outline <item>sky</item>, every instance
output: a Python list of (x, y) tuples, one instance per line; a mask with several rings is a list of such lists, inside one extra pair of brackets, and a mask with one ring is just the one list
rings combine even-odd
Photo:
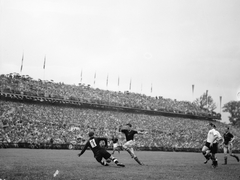
[[(240, 100), (240, 10), (240, 0), (234, 0), (137, 0), (0, 0), (0, 74), (18, 73), (22, 75), (28, 75), (35, 79), (52, 80), (69, 84), (76, 84), (80, 83), (89, 84), (95, 88), (106, 89), (114, 91), (128, 91), (145, 94), (151, 96), (160, 96), (181, 101), (192, 101), (199, 97), (208, 90), (208, 94), (212, 97), (217, 106), (215, 111), (222, 114), (222, 122), (228, 122), (229, 113), (223, 113), (220, 104), (220, 95), (222, 99), (222, 107), (226, 102)], [(20, 69), (23, 60), (22, 72)], [(43, 67), (45, 58), (45, 70)], [(194, 84), (194, 91), (191, 90)]]

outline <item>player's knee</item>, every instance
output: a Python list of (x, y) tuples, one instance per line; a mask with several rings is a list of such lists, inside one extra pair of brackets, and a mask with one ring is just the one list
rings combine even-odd
[(205, 146), (202, 148), (202, 152), (206, 152), (207, 150), (207, 148)]
[(204, 155), (208, 153), (206, 149), (203, 149), (202, 152), (203, 156)]

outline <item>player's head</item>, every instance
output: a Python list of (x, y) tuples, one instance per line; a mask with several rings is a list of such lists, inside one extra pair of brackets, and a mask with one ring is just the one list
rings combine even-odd
[(225, 131), (228, 132), (229, 132), (229, 127), (226, 127)]
[(126, 126), (128, 129), (131, 129), (132, 125), (129, 123), (127, 123)]
[(213, 123), (209, 123), (209, 127), (212, 128), (216, 128), (216, 127)]
[(90, 131), (88, 134), (89, 137), (93, 137), (94, 136), (94, 132)]

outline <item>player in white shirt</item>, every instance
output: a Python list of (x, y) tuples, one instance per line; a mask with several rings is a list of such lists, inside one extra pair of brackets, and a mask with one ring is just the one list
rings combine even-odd
[(207, 136), (207, 139), (204, 146), (203, 145), (202, 152), (203, 154), (206, 159), (206, 161), (204, 163), (206, 164), (211, 157), (212, 160), (212, 165), (214, 168), (217, 167), (218, 163), (216, 158), (215, 156), (218, 150), (218, 141), (222, 139), (222, 137), (219, 132), (215, 129), (216, 127), (213, 123), (209, 123), (209, 127), (210, 129)]

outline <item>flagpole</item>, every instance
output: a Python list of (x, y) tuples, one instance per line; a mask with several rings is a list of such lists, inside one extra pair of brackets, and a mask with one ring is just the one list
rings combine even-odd
[(120, 79), (118, 75), (118, 91), (119, 91)]
[(220, 96), (220, 115), (221, 113), (221, 108), (222, 100), (222, 96)]
[(108, 89), (108, 75), (107, 73), (106, 85), (107, 91)]
[(81, 78), (80, 81), (82, 85), (82, 69), (81, 71)]
[(22, 75), (23, 64), (24, 58), (24, 53), (23, 51), (21, 64), (20, 71), (20, 75)]
[(43, 81), (45, 81), (45, 73), (46, 61), (46, 56), (45, 54), (44, 61), (43, 68), (44, 72), (43, 70), (44, 75), (43, 73), (44, 78), (43, 76)]
[(131, 92), (131, 83), (132, 79), (130, 79), (129, 92)]
[(206, 90), (206, 99), (207, 109), (208, 107), (208, 90)]
[(194, 100), (194, 83), (192, 86), (192, 103)]
[(94, 89), (95, 87), (96, 76), (96, 72), (95, 70), (94, 79)]
[(152, 95), (152, 82), (151, 84), (151, 97)]

